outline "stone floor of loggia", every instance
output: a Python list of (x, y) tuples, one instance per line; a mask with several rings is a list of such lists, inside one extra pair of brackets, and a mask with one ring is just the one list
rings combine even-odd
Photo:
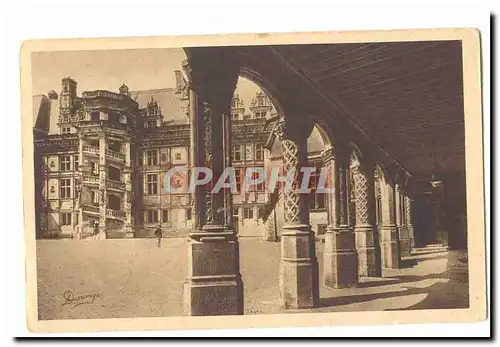
[[(162, 239), (162, 247), (157, 247), (155, 239), (67, 240), (37, 240), (38, 294), (39, 319), (109, 318), (182, 316), (182, 288), (187, 272), (187, 244), (185, 238)], [(262, 241), (256, 238), (240, 238), (240, 250), (241, 272), (244, 283), (245, 314), (260, 314), (294, 312), (322, 312), (457, 308), (468, 308), (467, 260), (466, 251), (449, 251), (436, 245), (418, 249), (409, 257), (402, 259), (402, 269), (383, 271), (383, 278), (362, 278), (357, 288), (335, 289), (320, 286), (320, 305), (315, 309), (285, 310), (278, 305), (279, 289), (278, 279), (280, 252), (280, 244)], [(65, 304), (68, 290), (76, 297), (96, 293), (94, 302), (76, 306)], [(321, 275), (322, 269), (323, 244), (317, 242), (317, 253)]]

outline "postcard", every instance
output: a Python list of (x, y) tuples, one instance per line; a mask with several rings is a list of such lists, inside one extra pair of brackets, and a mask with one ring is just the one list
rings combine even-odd
[(78, 332), (132, 330), (274, 327), (478, 321), (486, 318), (486, 269), (482, 136), (480, 32), (464, 29), (369, 31), (162, 37), (34, 40), (24, 42), (21, 49), (23, 169), (28, 329), (39, 332)]

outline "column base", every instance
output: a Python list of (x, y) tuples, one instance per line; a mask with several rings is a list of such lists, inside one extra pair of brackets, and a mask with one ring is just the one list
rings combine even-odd
[(243, 314), (243, 284), (239, 268), (239, 245), (235, 232), (222, 226), (214, 225), (206, 225), (199, 231), (195, 231), (189, 235), (188, 254), (188, 277), (184, 286), (184, 313), (189, 316), (241, 315)]
[(414, 234), (414, 230), (412, 225), (408, 226), (407, 225), (408, 231), (410, 242), (410, 247), (412, 251), (415, 249), (415, 243)]
[(133, 226), (130, 224), (126, 224), (124, 228), (125, 236), (125, 238), (134, 238), (135, 234)]
[(307, 308), (316, 307), (319, 303), (319, 277), (318, 262), (316, 257), (314, 233), (312, 231), (310, 225), (284, 225), (281, 237), (281, 244), (282, 254), (280, 264), (279, 285), (280, 283), (280, 303), (283, 308)]
[(358, 282), (358, 264), (357, 254), (355, 248), (355, 235), (349, 227), (340, 227), (338, 228), (328, 227), (325, 236), (324, 257), (323, 282), (325, 286), (339, 289), (342, 288), (355, 287)]
[(412, 236), (410, 239), (410, 246), (412, 252), (415, 248), (415, 240)]
[(397, 233), (397, 225), (385, 225), (380, 228), (380, 237), (381, 259), (381, 264), (382, 268), (393, 269), (399, 268), (398, 238)]
[(399, 247), (400, 257), (406, 257), (411, 256), (411, 243), (407, 227), (403, 225), (398, 227), (399, 243)]
[(380, 264), (378, 264), (374, 240), (374, 230), (372, 225), (356, 225), (354, 229), (356, 248), (358, 256), (358, 276), (363, 277), (377, 277), (381, 276), (381, 271)]
[(106, 227), (104, 226), (99, 226), (99, 232), (97, 236), (98, 239), (105, 239), (107, 238), (106, 231)]
[(264, 223), (264, 230), (262, 240), (265, 241), (271, 242), (275, 242), (279, 241), (278, 233), (277, 232), (276, 227), (275, 220), (273, 216), (270, 216), (268, 220)]
[(76, 229), (76, 240), (82, 240), (83, 238), (83, 227), (81, 226), (77, 226)]
[(210, 276), (204, 277), (198, 276), (190, 279), (183, 285), (184, 305), (184, 314), (188, 316), (206, 316), (229, 315), (243, 315), (243, 283), (240, 276)]

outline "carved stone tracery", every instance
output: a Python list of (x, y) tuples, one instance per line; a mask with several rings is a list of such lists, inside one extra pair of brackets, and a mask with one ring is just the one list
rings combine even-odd
[(348, 193), (346, 183), (347, 183), (346, 176), (346, 170), (345, 166), (341, 166), (338, 173), (339, 179), (339, 225), (348, 225), (347, 210), (348, 212), (347, 203), (348, 203), (347, 198)]
[(366, 175), (360, 170), (359, 166), (353, 168), (354, 187), (356, 199), (355, 209), (356, 207), (356, 224), (370, 224), (370, 219), (369, 192), (368, 181)]
[(338, 148), (329, 148), (322, 153), (323, 165), (328, 168), (328, 171), (333, 170), (337, 170), (334, 174), (335, 178), (335, 182), (329, 174), (326, 183), (326, 188), (334, 188), (334, 193), (339, 195), (331, 197), (333, 198), (338, 206), (336, 210), (329, 213), (339, 213), (336, 217), (335, 226), (344, 225), (348, 225), (348, 186), (347, 173), (348, 161), (345, 156), (341, 151), (340, 154)]
[[(204, 137), (205, 167), (212, 170), (212, 111), (209, 103), (204, 102)], [(212, 188), (212, 182), (208, 182), (205, 186), (204, 198), (205, 210), (205, 224), (214, 224), (213, 196), (211, 192)]]
[[(295, 222), (300, 223), (300, 217), (301, 208), (300, 203), (300, 196), (297, 190), (299, 183), (300, 164), (299, 149), (297, 143), (286, 136), (286, 124), (285, 119), (281, 118), (277, 123), (273, 130), (275, 136), (280, 140), (284, 160), (284, 174), (286, 177), (285, 188), (283, 192), (284, 200), (284, 207), (285, 221), (293, 223)], [(288, 174), (293, 171), (293, 176)]]
[(410, 226), (411, 224), (412, 226), (411, 208), (411, 203), (412, 199), (410, 197), (406, 196), (405, 199), (405, 205), (406, 225)]

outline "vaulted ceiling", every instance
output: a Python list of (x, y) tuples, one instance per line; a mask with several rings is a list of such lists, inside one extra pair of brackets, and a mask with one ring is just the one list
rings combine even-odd
[(434, 155), (436, 159), (438, 172), (463, 172), (465, 167), (465, 148), (461, 47), (460, 41), (429, 41), (423, 42), (335, 44), (272, 46), (279, 54), (321, 93), (344, 109), (348, 115), (363, 128), (367, 130), (380, 146), (414, 175), (419, 176), (429, 176), (434, 170)]
[[(398, 167), (402, 166), (413, 176), (429, 179), (432, 173), (465, 175), (465, 142), (462, 67), (462, 47), (460, 41), (422, 41), (416, 42), (320, 44), (186, 48), (193, 69), (210, 70), (207, 66), (220, 66), (220, 73), (215, 73), (214, 81), (224, 74), (225, 66), (231, 65), (231, 59), (237, 56), (240, 73), (261, 85), (270, 96), (289, 103), (289, 110), (307, 116), (328, 121), (333, 133), (347, 133), (369, 152), (379, 154)], [(225, 56), (222, 52), (232, 52)]]

